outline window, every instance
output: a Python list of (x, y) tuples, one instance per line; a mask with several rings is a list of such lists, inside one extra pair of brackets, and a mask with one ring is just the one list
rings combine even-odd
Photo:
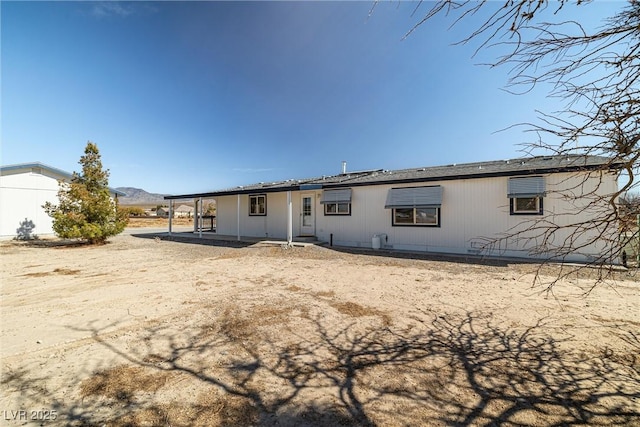
[(530, 176), (526, 177), (509, 178), (508, 185), (508, 196), (510, 200), (510, 215), (543, 215), (543, 199), (546, 194), (546, 188), (545, 181), (543, 176)]
[(260, 195), (249, 195), (249, 216), (266, 216), (266, 194)]
[(324, 203), (325, 212), (324, 210), (325, 215), (351, 215), (351, 203)]
[(345, 189), (324, 190), (320, 203), (324, 205), (324, 214), (328, 216), (333, 215), (351, 215), (351, 204), (352, 190), (349, 188)]
[(393, 188), (388, 191), (385, 209), (392, 209), (392, 226), (417, 226), (440, 227), (440, 215), (442, 200), (443, 188), (440, 186), (427, 186), (423, 187), (415, 187)]
[(510, 199), (510, 213), (513, 215), (543, 215), (543, 197), (515, 197)]
[(418, 207), (414, 208), (396, 208), (392, 209), (393, 215), (393, 226), (402, 226), (406, 225), (413, 226), (439, 226), (440, 218), (440, 208), (434, 207)]

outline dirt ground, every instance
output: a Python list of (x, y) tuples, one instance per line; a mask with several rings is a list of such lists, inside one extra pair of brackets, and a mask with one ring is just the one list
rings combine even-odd
[[(160, 227), (168, 229), (168, 218), (158, 217), (131, 217), (129, 219), (128, 228), (142, 228), (151, 227), (158, 228)], [(178, 218), (172, 218), (172, 226), (189, 226), (193, 227), (193, 218), (185, 218), (182, 217)]]
[[(532, 285), (536, 265), (422, 259), (369, 252), (356, 253), (321, 247), (283, 248), (279, 246), (198, 244), (122, 235), (103, 246), (68, 245), (52, 241), (29, 243), (7, 242), (0, 244), (1, 272), (2, 368), (0, 412), (1, 425), (162, 426), (280, 425), (285, 426), (379, 425), (384, 426), (431, 425), (640, 425), (640, 284), (638, 274), (623, 272), (584, 295), (594, 282), (585, 272), (560, 280), (551, 295)], [(550, 280), (558, 271), (553, 266), (543, 271), (543, 280)]]

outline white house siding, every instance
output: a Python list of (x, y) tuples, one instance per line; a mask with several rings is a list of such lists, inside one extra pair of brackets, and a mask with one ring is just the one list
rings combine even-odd
[(57, 203), (58, 181), (56, 177), (40, 173), (35, 173), (31, 171), (22, 171), (18, 173), (9, 173), (0, 177), (0, 203), (2, 207), (0, 211), (0, 238), (12, 238), (17, 235), (17, 231), (25, 220), (32, 221), (35, 226), (33, 233), (39, 236), (53, 235), (52, 221), (41, 206), (48, 202)]
[[(245, 236), (283, 239), (287, 237), (287, 197), (286, 193), (267, 193), (267, 216), (249, 216), (249, 195), (245, 194), (240, 195), (240, 235)], [(230, 235), (234, 236), (238, 234), (237, 195), (230, 196), (217, 196), (217, 233), (221, 235)], [(293, 201), (294, 219), (299, 216), (299, 197)], [(296, 221), (294, 221), (294, 234), (299, 234), (299, 225), (296, 229)]]
[[(381, 245), (394, 249), (451, 253), (474, 253), (486, 240), (504, 235), (512, 230), (530, 225), (530, 221), (543, 218), (539, 216), (510, 215), (509, 202), (507, 195), (508, 177), (498, 177), (410, 184), (358, 187), (353, 188), (352, 217), (330, 216), (320, 216), (317, 235), (320, 240), (329, 241), (332, 232), (334, 245), (371, 247), (371, 237), (376, 234), (385, 234)], [(441, 212), (441, 227), (404, 227), (391, 225), (391, 209), (383, 209), (387, 192), (392, 188), (410, 187), (420, 185), (440, 185), (444, 187)], [(588, 199), (566, 200), (558, 191), (574, 187), (587, 193), (596, 190), (598, 179), (584, 180), (584, 175), (565, 173), (546, 175), (548, 196), (544, 198), (544, 217), (559, 225), (565, 225), (589, 219), (590, 212), (577, 213), (576, 205), (588, 203)], [(494, 247), (492, 255), (513, 256), (528, 256), (528, 250), (536, 243), (510, 240)], [(607, 247), (603, 239), (599, 244), (582, 249), (580, 254), (575, 254), (572, 259), (585, 261), (591, 255), (597, 255)], [(614, 175), (607, 175), (597, 190), (599, 195), (610, 194), (616, 191), (617, 186)], [(556, 236), (555, 243), (560, 245), (573, 230), (564, 228)], [(584, 234), (574, 245), (578, 245), (592, 237), (599, 231), (593, 230)], [(613, 228), (606, 231), (612, 234)]]
[[(322, 190), (314, 190), (315, 198), (315, 226), (317, 239), (327, 242), (333, 241), (333, 245), (370, 248), (374, 234), (383, 234), (382, 246), (391, 249), (463, 254), (476, 253), (482, 244), (482, 238), (496, 238), (542, 217), (535, 215), (510, 215), (509, 199), (507, 195), (508, 176), (501, 177), (452, 180), (407, 184), (358, 186), (352, 187), (352, 204), (350, 216), (324, 216), (324, 206), (320, 203)], [(589, 212), (577, 213), (576, 204), (587, 203), (587, 200), (566, 200), (558, 191), (576, 187), (577, 192), (597, 190), (599, 194), (610, 194), (616, 191), (617, 185), (615, 175), (605, 174), (599, 187), (599, 173), (593, 173), (590, 180), (585, 180), (585, 174), (565, 173), (545, 174), (548, 195), (544, 198), (544, 216), (560, 226), (589, 219)], [(384, 208), (388, 191), (392, 188), (427, 186), (440, 185), (444, 188), (442, 200), (440, 227), (392, 226), (392, 210)], [(267, 216), (248, 217), (248, 195), (241, 195), (241, 234), (245, 236), (285, 238), (287, 217), (286, 202), (286, 192), (267, 194)], [(218, 233), (235, 235), (237, 231), (237, 200), (235, 195), (218, 197)], [(534, 243), (510, 240), (494, 247), (492, 255), (527, 257)], [(293, 234), (298, 235), (300, 228), (300, 192), (294, 190), (292, 194), (293, 208)], [(585, 260), (602, 252), (606, 247), (604, 240), (601, 244), (589, 246), (568, 259)], [(554, 241), (559, 244), (572, 231), (563, 229)], [(582, 241), (598, 232), (594, 230), (586, 234)]]

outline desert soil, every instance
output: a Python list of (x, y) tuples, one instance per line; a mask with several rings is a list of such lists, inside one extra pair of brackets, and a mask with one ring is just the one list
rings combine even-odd
[[(536, 265), (428, 259), (371, 252), (347, 252), (325, 247), (283, 248), (279, 246), (200, 244), (122, 234), (103, 246), (68, 245), (58, 241), (0, 243), (1, 270), (2, 372), (0, 425), (74, 425), (78, 426), (359, 425), (401, 426), (414, 425), (640, 425), (640, 284), (638, 274), (623, 271), (592, 289), (595, 275), (583, 271), (559, 280), (551, 294), (533, 285)], [(551, 266), (541, 271), (543, 282), (555, 278), (559, 267)]]

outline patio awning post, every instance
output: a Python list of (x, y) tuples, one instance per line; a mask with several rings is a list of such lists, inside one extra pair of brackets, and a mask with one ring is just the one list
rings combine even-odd
[(194, 201), (194, 216), (193, 233), (196, 233), (198, 230), (199, 225), (198, 220), (197, 214), (198, 210), (198, 199), (193, 199)]
[(197, 222), (198, 223), (199, 233), (199, 238), (203, 238), (202, 237), (203, 219), (203, 202), (202, 197), (200, 197), (198, 202), (199, 212), (199, 216), (197, 212), (196, 213), (196, 218), (198, 220), (193, 223)]
[(292, 209), (292, 196), (291, 191), (287, 191), (287, 244), (290, 245), (292, 244), (292, 233), (293, 235), (292, 226), (292, 220), (293, 216)]
[(237, 240), (239, 241), (241, 240), (240, 225), (240, 194), (238, 194), (237, 197)]
[(172, 231), (172, 226), (173, 208), (173, 200), (170, 200), (169, 203), (169, 227), (168, 234), (171, 235)]

